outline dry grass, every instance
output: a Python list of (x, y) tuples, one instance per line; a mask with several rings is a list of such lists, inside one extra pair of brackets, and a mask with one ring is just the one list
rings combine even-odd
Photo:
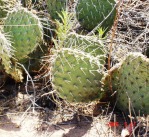
[(149, 45), (149, 5), (149, 1), (147, 0), (125, 0), (123, 1), (122, 1), (119, 8), (120, 16), (119, 16), (117, 29), (114, 40), (113, 53), (113, 58), (117, 60), (121, 60), (128, 52), (143, 52)]

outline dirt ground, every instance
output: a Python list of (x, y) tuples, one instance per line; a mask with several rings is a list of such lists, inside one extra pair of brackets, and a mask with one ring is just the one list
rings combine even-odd
[(81, 115), (79, 116), (73, 114), (73, 109), (69, 114), (68, 112), (72, 109), (70, 108), (69, 110), (68, 106), (64, 106), (62, 110), (66, 110), (63, 113), (60, 109), (56, 110), (44, 107), (37, 107), (33, 109), (34, 108), (30, 99), (32, 95), (17, 93), (17, 95), (13, 96), (12, 97), (13, 93), (8, 96), (7, 97), (5, 93), (5, 102), (2, 98), (2, 93), (3, 93), (1, 89), (0, 111), (0, 137), (11, 137), (9, 136), (18, 137), (111, 137), (115, 136), (117, 137), (119, 136), (122, 129), (122, 127), (121, 126), (119, 130), (118, 128), (120, 127), (112, 127), (112, 128), (108, 126), (109, 120), (110, 119), (109, 114), (105, 116), (99, 113), (96, 117), (86, 116)]
[(58, 124), (56, 125), (49, 122), (44, 122), (39, 120), (38, 118), (38, 114), (25, 114), (27, 115), (22, 114), (18, 114), (8, 113), (7, 116), (1, 117), (0, 128), (0, 136), (3, 137), (11, 137), (9, 136), (18, 137), (113, 137), (114, 135), (114, 131), (111, 130), (106, 124), (104, 120), (97, 120), (97, 119), (91, 123), (85, 123), (79, 126), (75, 124), (61, 124), (63, 125)]

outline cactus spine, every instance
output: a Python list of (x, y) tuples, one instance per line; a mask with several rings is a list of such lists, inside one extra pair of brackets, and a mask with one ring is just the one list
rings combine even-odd
[(14, 64), (13, 63), (11, 59), (12, 59), (14, 51), (11, 44), (10, 39), (9, 41), (8, 36), (6, 39), (6, 36), (0, 32), (0, 55), (1, 63), (0, 61), (1, 65), (0, 63), (1, 66), (2, 64), (1, 69), (5, 69), (4, 70), (7, 74), (12, 75), (10, 76), (18, 82), (21, 82), (22, 80), (23, 79), (21, 70)]

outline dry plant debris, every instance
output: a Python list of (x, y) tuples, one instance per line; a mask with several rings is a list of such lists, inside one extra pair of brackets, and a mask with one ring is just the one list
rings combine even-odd
[(144, 51), (148, 46), (149, 48), (149, 1), (147, 0), (125, 0), (120, 3), (119, 12), (120, 16), (119, 16), (117, 29), (114, 40), (113, 47), (113, 58), (119, 60), (125, 56), (128, 52), (144, 52)]

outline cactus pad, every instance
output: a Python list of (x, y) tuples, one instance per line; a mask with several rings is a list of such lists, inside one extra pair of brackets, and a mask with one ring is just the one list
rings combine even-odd
[(25, 8), (18, 7), (20, 8), (16, 9), (15, 9), (11, 12), (10, 12), (5, 20), (4, 25), (4, 31), (12, 36), (12, 45), (15, 49), (16, 50), (15, 55), (16, 59), (20, 60), (21, 59), (25, 58), (30, 53), (34, 50), (35, 50), (38, 45), (43, 41), (43, 32), (42, 25), (38, 17), (35, 15), (30, 11), (29, 11)]
[(82, 50), (83, 51), (89, 53), (93, 56), (95, 57), (99, 57), (99, 60), (101, 60), (100, 64), (103, 61), (102, 65), (103, 64), (105, 63), (105, 54), (107, 54), (107, 49), (106, 47), (101, 40), (94, 36), (88, 36), (80, 35), (76, 33), (70, 33), (67, 37), (64, 43), (65, 47), (69, 47)]
[(93, 56), (89, 53), (84, 52), (80, 50), (69, 48), (63, 48), (52, 57), (54, 57), (53, 64), (51, 70), (53, 88), (58, 91), (61, 97), (71, 102), (88, 102), (97, 99), (101, 99), (105, 94), (102, 90), (102, 86), (101, 79), (104, 73), (104, 65), (100, 63), (97, 56), (97, 58)]
[(90, 31), (94, 29), (99, 23), (100, 25), (98, 26), (107, 32), (110, 29), (113, 24), (115, 18), (116, 12), (116, 8), (114, 8), (115, 4), (115, 1), (113, 0), (78, 0), (78, 2), (76, 6), (76, 14), (77, 18), (81, 25), (81, 26)]
[(127, 57), (123, 60), (121, 65), (116, 72), (118, 77), (117, 92), (117, 107), (121, 109), (122, 111), (127, 112), (128, 112), (129, 106), (129, 99), (130, 97), (131, 110), (135, 110), (136, 113), (139, 114), (139, 110), (141, 114), (149, 114), (149, 91), (149, 59), (140, 53), (129, 53)]

